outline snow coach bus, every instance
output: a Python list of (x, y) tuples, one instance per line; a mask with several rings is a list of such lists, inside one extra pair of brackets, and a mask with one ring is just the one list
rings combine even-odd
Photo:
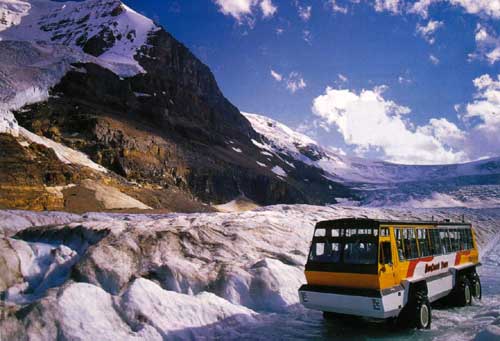
[(325, 318), (343, 315), (352, 315), (375, 318), (396, 320), (406, 325), (419, 328), (431, 328), (431, 302), (444, 298), (454, 305), (463, 306), (471, 304), (472, 298), (481, 299), (481, 282), (475, 268), (480, 265), (479, 256), (472, 226), (467, 223), (459, 223), (430, 221), (426, 222), (394, 221), (350, 218), (317, 222), (315, 228), (309, 255), (305, 268), (307, 284), (301, 286), (299, 290), (300, 301), (305, 307), (322, 311)]

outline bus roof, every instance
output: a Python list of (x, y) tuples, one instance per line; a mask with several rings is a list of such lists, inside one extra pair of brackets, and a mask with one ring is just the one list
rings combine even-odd
[(412, 220), (414, 221), (406, 220), (391, 220), (381, 219), (359, 218), (344, 218), (340, 219), (319, 221), (316, 225), (316, 227), (346, 227), (344, 228), (353, 227), (365, 228), (372, 227), (377, 227), (380, 225), (417, 225), (450, 226), (471, 226), (471, 223), (461, 222), (454, 222), (446, 220), (444, 221), (430, 221)]

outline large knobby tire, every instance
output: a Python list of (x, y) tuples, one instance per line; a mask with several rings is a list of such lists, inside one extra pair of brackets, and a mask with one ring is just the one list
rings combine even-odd
[(472, 291), (469, 279), (465, 276), (461, 276), (458, 281), (455, 288), (455, 304), (459, 306), (466, 306), (471, 304), (472, 300)]
[(426, 294), (421, 292), (416, 295), (414, 306), (414, 311), (413, 322), (414, 326), (418, 329), (430, 329), (432, 320), (432, 312), (430, 303)]
[(472, 276), (471, 283), (472, 296), (477, 300), (481, 300), (482, 296), (482, 291), (481, 282), (478, 274), (476, 273), (475, 272)]

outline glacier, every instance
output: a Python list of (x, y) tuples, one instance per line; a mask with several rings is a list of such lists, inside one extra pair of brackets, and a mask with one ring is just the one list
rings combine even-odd
[[(79, 215), (53, 212), (49, 214), (19, 211), (0, 211), (1, 247), (9, 246), (0, 253), (11, 264), (20, 261), (23, 265), (19, 274), (17, 267), (8, 268), (14, 280), (4, 292), (4, 318), (0, 320), (0, 333), (7, 338), (19, 335), (44, 335), (44, 339), (62, 335), (67, 339), (158, 339), (239, 338), (252, 339), (275, 338), (297, 339), (347, 336), (356, 337), (403, 337), (411, 339), (429, 339), (441, 336), (486, 339), (495, 333), (500, 324), (498, 305), (500, 301), (499, 280), (496, 271), (500, 255), (498, 222), (500, 218), (500, 209), (445, 209), (383, 208), (340, 206), (278, 205), (235, 213), (154, 214), (90, 213)], [(459, 220), (464, 215), (476, 228), (484, 265), (481, 269), (484, 289), (483, 301), (463, 309), (436, 307), (432, 331), (399, 331), (394, 334), (376, 323), (357, 319), (339, 322), (324, 322), (320, 314), (306, 309), (299, 304), (297, 289), (305, 280), (303, 269), (314, 224), (318, 220), (353, 216), (395, 219), (446, 219)], [(22, 318), (18, 318), (14, 311), (23, 308)], [(358, 327), (360, 323), (365, 326), (361, 333)], [(59, 322), (46, 322), (52, 318)]]

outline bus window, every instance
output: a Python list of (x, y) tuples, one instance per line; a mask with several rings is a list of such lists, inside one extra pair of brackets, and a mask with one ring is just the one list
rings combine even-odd
[(326, 236), (326, 229), (322, 228), (318, 229), (316, 229), (314, 235), (316, 237), (322, 237)]
[(343, 259), (344, 263), (351, 264), (377, 264), (377, 246), (375, 242), (359, 241), (360, 240), (353, 242), (346, 242), (344, 248)]
[(308, 260), (313, 261), (331, 263), (335, 263), (340, 261), (340, 247), (339, 243), (332, 242), (334, 243), (327, 242), (325, 243), (321, 242), (317, 242), (312, 245), (310, 256)]
[(451, 252), (450, 241), (449, 242), (448, 230), (446, 229), (439, 229), (439, 230), (441, 245), (442, 252), (440, 253), (445, 254)]
[(417, 231), (418, 243), (421, 256), (423, 257), (431, 255), (427, 229), (417, 229)]
[(331, 236), (334, 237), (340, 237), (341, 233), (341, 231), (342, 230), (338, 229), (335, 228), (331, 230)]
[(382, 242), (380, 245), (380, 263), (383, 264), (392, 264), (391, 244), (391, 243), (387, 241), (388, 242)]
[(364, 235), (372, 236), (376, 236), (378, 235), (378, 231), (377, 229), (367, 228), (346, 228), (345, 231), (345, 237), (350, 237)]
[(463, 246), (463, 250), (468, 250), (473, 248), (472, 244), (472, 240), (471, 229), (467, 228), (465, 229), (461, 229), (461, 242)]
[(417, 258), (419, 257), (416, 239), (415, 232), (413, 228), (407, 228), (403, 229), (403, 236), (404, 240), (403, 241), (404, 245), (405, 257), (407, 259), (412, 259)]
[(431, 254), (434, 255), (438, 255), (442, 254), (442, 250), (439, 230), (435, 229), (429, 229), (429, 234), (431, 245)]
[(460, 235), (457, 229), (449, 229), (448, 234), (449, 232), (450, 245), (452, 253), (460, 250), (460, 239), (459, 237)]
[(389, 235), (389, 229), (387, 228), (381, 228), (380, 231), (380, 236), (383, 237), (388, 237)]
[(404, 230), (397, 228), (399, 229), (395, 229), (395, 233), (396, 237), (397, 248), (399, 260), (401, 260), (402, 261), (406, 259), (404, 249), (404, 240), (402, 231)]

